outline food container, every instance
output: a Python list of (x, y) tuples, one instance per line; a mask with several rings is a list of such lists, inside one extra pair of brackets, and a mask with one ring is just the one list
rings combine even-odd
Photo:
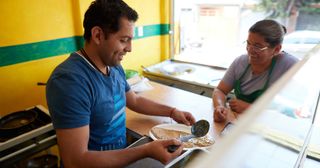
[(125, 73), (126, 79), (128, 79), (139, 75), (139, 72), (135, 70), (127, 69), (126, 68)]

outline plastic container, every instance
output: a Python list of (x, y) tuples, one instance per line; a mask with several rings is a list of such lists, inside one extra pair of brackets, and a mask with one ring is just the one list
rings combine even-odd
[(127, 69), (126, 68), (125, 73), (126, 79), (128, 79), (139, 75), (139, 72), (135, 70)]

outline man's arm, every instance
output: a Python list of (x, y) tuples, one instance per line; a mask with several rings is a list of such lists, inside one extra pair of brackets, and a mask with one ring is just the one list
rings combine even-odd
[(91, 167), (123, 167), (135, 161), (145, 157), (151, 157), (156, 159), (160, 161), (165, 164), (180, 154), (183, 148), (182, 147), (173, 153), (167, 152), (167, 146), (172, 145), (178, 145), (182, 144), (178, 141), (173, 139), (172, 140), (154, 141), (150, 143), (143, 145), (137, 147), (119, 150), (101, 151), (89, 151), (87, 147), (89, 138), (89, 126), (83, 126), (83, 127), (67, 129), (56, 129), (56, 133), (58, 141), (60, 155), (63, 161), (64, 167), (73, 167), (77, 168), (84, 167), (86, 168)]
[(174, 110), (174, 107), (172, 107), (162, 104), (156, 102), (150, 99), (148, 99), (138, 95), (131, 90), (126, 93), (126, 99), (127, 107), (128, 107), (132, 110), (142, 114), (160, 116), (170, 116), (172, 111)]
[(126, 101), (127, 107), (134, 111), (142, 114), (158, 116), (167, 116), (173, 118), (176, 122), (181, 123), (183, 123), (187, 125), (191, 125), (196, 122), (195, 121), (195, 120), (191, 113), (179, 110), (174, 107), (172, 107), (162, 104), (156, 102), (150, 99), (148, 99), (138, 95), (131, 90), (126, 93)]

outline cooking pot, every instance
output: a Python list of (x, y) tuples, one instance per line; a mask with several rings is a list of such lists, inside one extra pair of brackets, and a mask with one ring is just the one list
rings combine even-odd
[(47, 154), (47, 155), (40, 156), (33, 159), (29, 160), (27, 164), (27, 168), (57, 168), (58, 166), (58, 157), (54, 155)]
[(30, 110), (26, 110), (24, 111), (20, 111), (9, 114), (5, 116), (0, 119), (0, 135), (3, 137), (8, 137), (18, 135), (31, 129), (32, 128), (32, 124), (36, 119), (38, 114), (36, 111)]
[(21, 162), (16, 166), (19, 168), (57, 168), (58, 166), (58, 157), (55, 155), (48, 154), (44, 155), (33, 158), (26, 160), (25, 160)]

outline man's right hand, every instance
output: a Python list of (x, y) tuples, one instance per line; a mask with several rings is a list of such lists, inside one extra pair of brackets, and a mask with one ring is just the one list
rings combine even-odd
[[(171, 139), (167, 140), (158, 140), (151, 142), (147, 144), (148, 156), (160, 161), (161, 162), (164, 164), (167, 164), (172, 160), (180, 155), (183, 149), (183, 147), (182, 142), (177, 140), (178, 139)], [(176, 145), (180, 147), (175, 151), (171, 153), (168, 151), (168, 147), (171, 145)]]

